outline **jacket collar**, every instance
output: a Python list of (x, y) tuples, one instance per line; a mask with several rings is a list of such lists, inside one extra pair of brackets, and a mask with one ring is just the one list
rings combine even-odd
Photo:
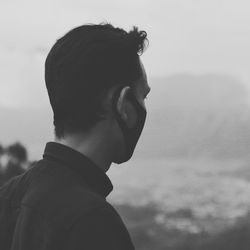
[(108, 176), (97, 166), (88, 158), (79, 152), (69, 147), (59, 143), (53, 142), (48, 142), (46, 145), (43, 156), (44, 159), (49, 158), (57, 161), (65, 165), (74, 170), (77, 174), (81, 176), (84, 180), (94, 191), (98, 193), (102, 196), (106, 198), (111, 191), (113, 190), (113, 186)]

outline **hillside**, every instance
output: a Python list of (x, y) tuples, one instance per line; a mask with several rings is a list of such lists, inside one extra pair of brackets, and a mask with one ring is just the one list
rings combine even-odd
[(227, 158), (234, 158), (249, 157), (250, 147), (250, 107), (248, 102), (249, 96), (245, 86), (232, 77), (225, 76), (207, 75), (196, 76), (190, 75), (176, 75), (171, 77), (163, 79), (152, 80), (152, 92), (148, 102), (148, 118), (145, 130), (142, 137), (141, 146), (137, 148), (141, 155), (146, 155), (152, 157), (204, 157)]

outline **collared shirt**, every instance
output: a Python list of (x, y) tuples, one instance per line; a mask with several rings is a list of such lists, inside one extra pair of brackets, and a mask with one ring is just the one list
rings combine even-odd
[(115, 210), (106, 200), (107, 195), (112, 191), (113, 187), (108, 177), (102, 170), (86, 157), (82, 154), (68, 147), (58, 143), (53, 142), (49, 142), (46, 146), (42, 160), (38, 161), (32, 168), (25, 173), (13, 179), (0, 189), (0, 249), (7, 250), (93, 250), (101, 249), (106, 250), (133, 250), (134, 248), (127, 230), (119, 215)]

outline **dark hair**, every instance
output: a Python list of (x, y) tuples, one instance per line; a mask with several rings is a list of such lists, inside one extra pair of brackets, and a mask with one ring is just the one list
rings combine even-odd
[(63, 137), (66, 132), (79, 132), (91, 128), (95, 123), (101, 119), (102, 107), (101, 100), (106, 91), (115, 85), (127, 85), (132, 86), (133, 82), (141, 76), (141, 68), (139, 59), (139, 55), (143, 53), (147, 39), (147, 35), (145, 31), (138, 31), (137, 26), (128, 32), (119, 28), (115, 28), (110, 24), (98, 24), (100, 25), (87, 24), (73, 29), (56, 41), (48, 55), (45, 64), (45, 81), (54, 115), (55, 134), (59, 138)]

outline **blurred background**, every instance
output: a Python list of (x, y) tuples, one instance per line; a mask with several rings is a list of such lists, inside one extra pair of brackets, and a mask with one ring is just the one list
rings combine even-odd
[(21, 0), (0, 0), (0, 169), (0, 185), (12, 176), (22, 173), (35, 161), (41, 158), (46, 142), (53, 140), (52, 112), (49, 103), (44, 81), (44, 62), (49, 49), (58, 38), (74, 27), (86, 23), (110, 22), (114, 25), (128, 30), (135, 25), (147, 31), (150, 44), (142, 59), (148, 75), (149, 84), (152, 89), (146, 103), (148, 110), (147, 122), (134, 156), (130, 162), (120, 165), (113, 165), (108, 173), (114, 185), (114, 190), (109, 197), (109, 201), (118, 209), (128, 228), (138, 250), (225, 249), (245, 250), (250, 248), (250, 52), (250, 2), (246, 0), (132, 0), (121, 1), (109, 0), (103, 1), (89, 0)]

